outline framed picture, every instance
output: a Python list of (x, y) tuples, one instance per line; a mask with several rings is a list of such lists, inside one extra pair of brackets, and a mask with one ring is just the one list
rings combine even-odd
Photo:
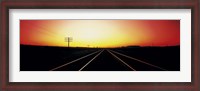
[(165, 90), (172, 91), (176, 90), (193, 91), (199, 91), (199, 65), (198, 49), (199, 11), (199, 7), (198, 0), (172, 1), (139, 1), (135, 0), (131, 1), (74, 1), (70, 0), (66, 1), (11, 1), (1, 1), (1, 36), (1, 80), (2, 90), (23, 90), (27, 89), (38, 90), (49, 90), (53, 89), (58, 90), (130, 90), (135, 91), (139, 90), (150, 91), (156, 91)]

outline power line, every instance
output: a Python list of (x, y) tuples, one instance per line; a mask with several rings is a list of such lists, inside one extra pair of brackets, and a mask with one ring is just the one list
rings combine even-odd
[(70, 42), (72, 42), (72, 37), (65, 37), (65, 42), (69, 43), (68, 44), (68, 47), (70, 47)]

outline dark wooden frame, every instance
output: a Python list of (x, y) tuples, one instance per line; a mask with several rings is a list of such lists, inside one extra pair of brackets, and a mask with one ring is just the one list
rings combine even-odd
[[(51, 1), (43, 0), (7, 0), (1, 2), (1, 33), (1, 43), (0, 47), (1, 54), (0, 58), (1, 62), (0, 70), (1, 72), (0, 77), (1, 90), (7, 90), (11, 91), (20, 90), (30, 90), (28, 89), (35, 90), (77, 90), (129, 90), (136, 91), (140, 90), (145, 91), (161, 91), (159, 90), (174, 91), (200, 91), (200, 80), (199, 53), (199, 40), (198, 42), (199, 34), (199, 26), (200, 22), (199, 17), (199, 0), (162, 0), (106, 0), (95, 0), (97, 1), (87, 0), (83, 1), (79, 0), (49, 0)], [(68, 82), (64, 83), (53, 82), (51, 83), (14, 83), (8, 81), (9, 74), (8, 70), (9, 54), (9, 20), (8, 16), (9, 14), (8, 9), (29, 9), (35, 9), (191, 9), (192, 11), (192, 75), (192, 82), (188, 83), (187, 82), (179, 83), (170, 83), (152, 82), (148, 83), (140, 82), (134, 83), (127, 82), (129, 83), (121, 83), (117, 82), (101, 83), (100, 82), (94, 83), (85, 83), (87, 82), (77, 83), (73, 82), (73, 83)]]

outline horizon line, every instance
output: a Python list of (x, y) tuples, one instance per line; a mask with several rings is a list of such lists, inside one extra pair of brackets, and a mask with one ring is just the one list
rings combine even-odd
[(69, 46), (71, 47), (65, 46), (58, 46), (44, 45), (37, 45), (25, 44), (21, 44), (19, 45), (30, 46), (39, 46), (52, 47), (60, 47), (73, 48), (122, 48), (135, 47), (168, 47), (179, 46), (181, 45), (171, 45), (161, 46), (151, 45), (147, 46), (133, 45), (125, 46), (111, 47), (100, 47), (96, 46), (98, 47), (94, 47), (80, 46)]

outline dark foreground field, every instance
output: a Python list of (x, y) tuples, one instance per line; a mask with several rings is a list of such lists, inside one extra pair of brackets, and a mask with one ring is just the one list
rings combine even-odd
[(23, 71), (179, 71), (180, 69), (180, 46), (166, 47), (134, 47), (114, 48), (107, 49), (97, 48), (75, 48), (57, 47), (37, 46), (33, 46), (21, 45), (20, 48), (20, 70)]

